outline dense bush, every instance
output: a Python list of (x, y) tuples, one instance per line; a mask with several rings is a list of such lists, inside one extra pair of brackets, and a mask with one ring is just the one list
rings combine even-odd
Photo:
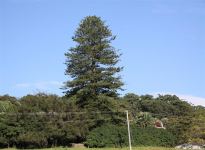
[(128, 145), (127, 133), (124, 127), (122, 126), (109, 125), (106, 125), (99, 127), (90, 132), (87, 138), (86, 145), (89, 147), (122, 147)]
[(142, 128), (132, 127), (132, 132), (131, 130), (133, 142), (133, 146), (161, 146), (170, 147), (175, 145), (176, 141), (176, 137), (168, 131), (165, 129), (159, 129), (150, 127), (148, 128)]
[[(131, 129), (132, 143), (133, 146), (172, 146), (185, 143), (204, 144), (205, 138), (204, 129), (205, 107), (194, 107), (185, 102), (182, 102), (174, 96), (161, 96), (157, 98), (148, 95), (144, 96), (138, 96), (133, 94), (129, 94), (124, 97), (114, 99), (100, 96), (99, 99), (104, 99), (98, 103), (96, 102), (89, 105), (89, 109), (79, 108), (76, 103), (75, 98), (71, 99), (64, 97), (59, 97), (55, 95), (49, 95), (40, 93), (35, 95), (28, 95), (23, 97), (18, 100), (13, 97), (7, 96), (0, 96), (0, 148), (8, 147), (27, 148), (40, 148), (45, 147), (68, 146), (72, 143), (81, 143), (85, 142), (89, 147), (121, 147), (128, 146), (128, 142), (127, 129), (125, 121), (125, 115), (124, 110), (129, 110), (129, 116), (132, 121)], [(153, 128), (153, 120), (160, 119), (166, 128), (166, 130)], [(164, 110), (170, 110), (166, 114)]]
[[(90, 133), (87, 138), (86, 144), (90, 147), (121, 147), (128, 146), (128, 139), (127, 128), (128, 127), (124, 126), (105, 125), (97, 128), (90, 132)], [(175, 145), (176, 141), (176, 138), (171, 133), (166, 130), (162, 129), (150, 128), (137, 128), (136, 126), (132, 126), (131, 129), (132, 141), (132, 145), (135, 146), (167, 146), (167, 147)]]

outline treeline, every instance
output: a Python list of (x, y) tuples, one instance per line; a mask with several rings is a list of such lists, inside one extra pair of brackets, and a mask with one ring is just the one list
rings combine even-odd
[[(113, 98), (99, 95), (97, 101), (83, 108), (79, 106), (78, 101), (74, 98), (60, 97), (56, 95), (50, 95), (42, 93), (39, 93), (35, 95), (28, 95), (18, 99), (8, 95), (0, 96), (0, 148), (8, 147), (27, 148), (37, 148), (61, 146), (69, 146), (73, 143), (83, 143), (89, 147), (122, 147), (128, 145), (125, 110), (129, 110), (129, 115), (131, 122), (131, 127), (132, 141), (133, 145), (156, 146), (172, 146), (184, 143), (205, 144), (205, 130), (204, 126), (205, 122), (205, 108), (201, 106), (193, 106), (186, 102), (181, 100), (177, 96), (171, 95), (160, 95), (155, 98), (150, 95), (144, 95), (140, 96), (135, 94), (127, 94), (123, 97), (119, 97)], [(160, 129), (156, 128), (156, 122), (163, 122), (164, 128)]]

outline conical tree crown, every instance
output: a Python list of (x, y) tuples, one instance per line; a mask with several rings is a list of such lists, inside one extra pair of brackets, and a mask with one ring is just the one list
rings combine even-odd
[(75, 95), (85, 101), (86, 97), (93, 98), (101, 94), (108, 96), (116, 96), (118, 89), (124, 84), (120, 81), (120, 77), (115, 74), (120, 72), (122, 68), (120, 67), (115, 67), (115, 66), (119, 60), (119, 56), (116, 51), (115, 48), (110, 45), (111, 41), (115, 39), (111, 32), (105, 24), (99, 17), (93, 16), (88, 16), (82, 20), (74, 35), (72, 39), (77, 43), (75, 47), (70, 48), (68, 52), (65, 54), (67, 58), (66, 63), (67, 67), (66, 71), (66, 75), (68, 75), (73, 79), (65, 83), (65, 89), (67, 89), (66, 94), (69, 96)]

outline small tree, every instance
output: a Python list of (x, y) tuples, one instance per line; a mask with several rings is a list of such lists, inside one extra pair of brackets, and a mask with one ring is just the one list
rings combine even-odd
[(80, 105), (83, 106), (87, 105), (89, 103), (88, 100), (97, 100), (98, 95), (110, 96), (108, 97), (113, 97), (117, 96), (117, 90), (124, 84), (120, 81), (120, 77), (115, 74), (122, 70), (122, 67), (118, 67), (114, 66), (119, 62), (119, 56), (114, 48), (110, 44), (115, 38), (111, 32), (101, 19), (101, 18), (94, 16), (88, 16), (83, 19), (80, 24), (76, 31), (74, 36), (72, 37), (73, 41), (78, 44), (74, 47), (70, 48), (70, 49), (65, 55), (67, 59), (66, 60), (67, 70), (66, 68), (65, 74), (70, 76), (72, 80), (65, 82), (64, 88), (67, 96), (76, 96)]

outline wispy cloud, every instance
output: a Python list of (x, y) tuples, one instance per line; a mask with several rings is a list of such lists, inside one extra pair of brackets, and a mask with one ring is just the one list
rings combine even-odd
[(178, 94), (177, 96), (184, 100), (189, 102), (195, 105), (200, 105), (205, 106), (205, 98), (199, 97), (188, 95), (182, 95)]
[(52, 88), (54, 87), (58, 87), (60, 88), (63, 84), (62, 82), (56, 81), (41, 81), (43, 82), (28, 83), (19, 83), (15, 85), (15, 88), (30, 88), (42, 90), (46, 90), (52, 87)]
[(178, 96), (179, 98), (192, 104), (196, 106), (199, 105), (201, 105), (205, 107), (205, 98), (195, 96), (187, 94), (180, 94), (169, 92), (157, 92), (159, 93), (155, 93), (152, 95), (157, 96), (159, 94), (163, 95), (167, 94), (174, 95)]

